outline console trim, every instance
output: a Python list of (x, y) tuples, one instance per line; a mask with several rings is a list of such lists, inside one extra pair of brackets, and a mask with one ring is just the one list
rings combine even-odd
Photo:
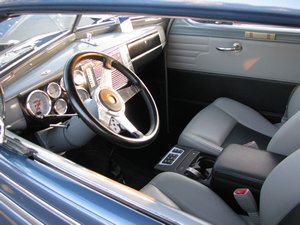
[[(185, 150), (182, 149), (177, 147), (173, 147), (162, 159), (159, 163), (158, 165), (170, 166), (174, 164), (185, 151)], [(170, 163), (164, 163), (164, 162), (171, 154), (176, 155), (175, 159)], [(180, 150), (180, 152), (176, 152), (176, 150)]]

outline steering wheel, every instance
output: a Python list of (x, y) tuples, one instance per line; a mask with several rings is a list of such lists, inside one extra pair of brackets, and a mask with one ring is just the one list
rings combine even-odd
[[(159, 117), (157, 108), (153, 98), (147, 88), (135, 73), (131, 71), (115, 59), (105, 54), (96, 52), (81, 52), (72, 57), (68, 62), (65, 68), (64, 75), (64, 84), (70, 100), (70, 103), (77, 112), (79, 116), (93, 131), (118, 145), (128, 148), (138, 148), (143, 147), (149, 144), (154, 140), (158, 133), (159, 127)], [(97, 115), (93, 114), (85, 105), (81, 100), (76, 88), (74, 81), (74, 73), (80, 62), (85, 60), (97, 60), (102, 62), (103, 67), (101, 77), (99, 84), (95, 84), (95, 88), (91, 94), (98, 111)], [(137, 94), (140, 94), (145, 102), (150, 120), (150, 126), (147, 133), (143, 133), (135, 127), (125, 114), (126, 108), (126, 102)], [(116, 69), (128, 79), (128, 84), (123, 89), (117, 90), (113, 90), (112, 79), (112, 68)], [(120, 134), (111, 129), (110, 124), (113, 120), (121, 125), (122, 129), (128, 131), (129, 135)], [(90, 79), (89, 74), (86, 78)]]

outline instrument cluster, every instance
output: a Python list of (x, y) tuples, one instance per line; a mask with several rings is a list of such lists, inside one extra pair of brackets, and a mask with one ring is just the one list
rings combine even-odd
[[(32, 91), (27, 95), (26, 102), (26, 108), (30, 115), (39, 118), (43, 118), (49, 116), (57, 116), (64, 115), (70, 111), (69, 101), (64, 85), (63, 77), (60, 80), (54, 81), (38, 89)], [(86, 89), (86, 80), (84, 75), (82, 71), (76, 69), (74, 77), (74, 82), (76, 86), (77, 91), (82, 101), (86, 100), (86, 99), (90, 98), (90, 94)]]

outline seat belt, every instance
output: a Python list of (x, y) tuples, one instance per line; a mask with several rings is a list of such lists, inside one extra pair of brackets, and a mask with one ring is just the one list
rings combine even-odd
[(234, 197), (239, 205), (248, 215), (251, 221), (252, 222), (256, 225), (259, 225), (260, 223), (259, 215), (256, 202), (251, 192), (248, 188), (237, 188), (233, 193)]

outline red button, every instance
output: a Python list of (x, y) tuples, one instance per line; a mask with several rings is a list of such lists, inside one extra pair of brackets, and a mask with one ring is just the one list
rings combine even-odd
[(250, 189), (244, 188), (239, 188), (235, 190), (234, 193), (235, 194), (239, 195), (243, 195), (247, 193), (249, 190)]

